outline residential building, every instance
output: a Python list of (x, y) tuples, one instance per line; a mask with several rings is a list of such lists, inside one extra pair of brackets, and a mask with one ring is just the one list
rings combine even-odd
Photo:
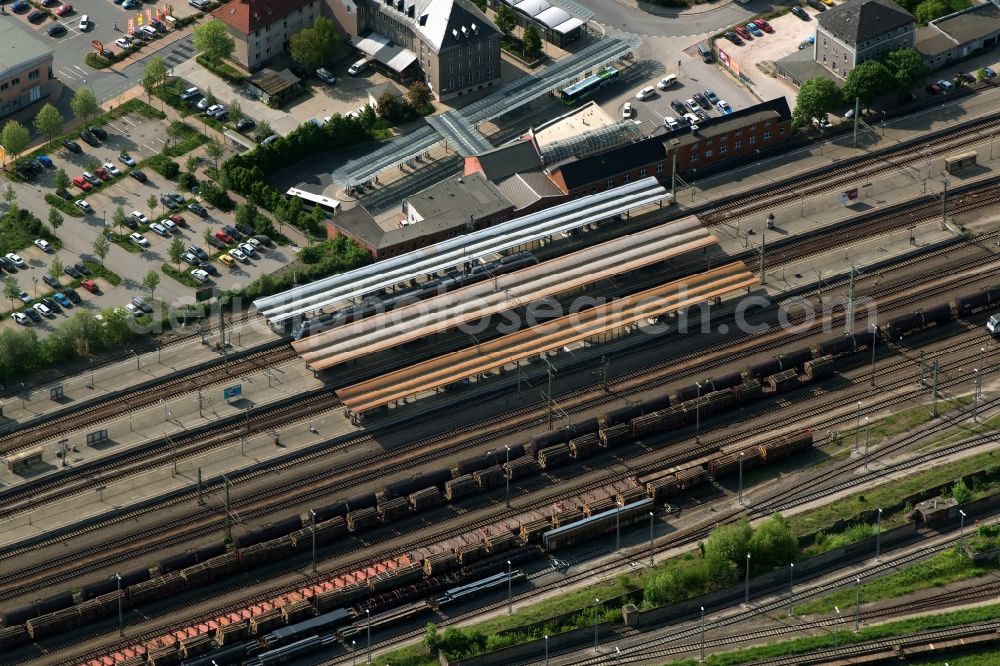
[(402, 205), (403, 217), (394, 228), (385, 230), (361, 204), (326, 221), (328, 238), (344, 235), (353, 239), (377, 260), (409, 252), (475, 230), (494, 225), (514, 217), (514, 205), (491, 183), (480, 173), (450, 178), (408, 198)]
[(292, 35), (311, 26), (321, 10), (319, 0), (233, 0), (212, 12), (213, 16), (223, 22), (237, 45), (230, 58), (251, 71), (256, 71), (272, 59), (288, 50)]
[(428, 85), (436, 99), (444, 100), (500, 84), (500, 31), (481, 11), (467, 0), (325, 0), (337, 24), (350, 42), (362, 53), (372, 58), (378, 68), (391, 77), (404, 81), (419, 77)]
[(45, 46), (37, 37), (27, 34), (11, 21), (2, 21), (0, 25), (0, 118), (11, 115), (40, 101), (50, 95), (50, 84), (53, 78), (52, 68), (53, 58), (53, 51)]
[(915, 42), (915, 17), (891, 0), (848, 0), (817, 15), (817, 24), (814, 47), (814, 60), (842, 78), (846, 77), (855, 66), (868, 60), (878, 59), (893, 50), (906, 47), (913, 47)]
[(651, 175), (665, 183), (671, 183), (675, 158), (678, 174), (683, 174), (685, 179), (695, 179), (698, 173), (707, 174), (721, 162), (740, 158), (759, 157), (761, 153), (782, 144), (791, 137), (791, 114), (786, 100), (783, 96), (725, 116), (713, 118), (699, 126), (696, 132), (687, 127), (653, 136), (579, 159), (573, 158), (546, 167), (549, 177), (563, 193), (576, 197), (601, 192)]

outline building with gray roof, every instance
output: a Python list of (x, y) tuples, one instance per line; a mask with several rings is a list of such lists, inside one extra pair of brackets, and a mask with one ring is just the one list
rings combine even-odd
[(50, 86), (53, 76), (52, 71), (53, 51), (35, 36), (27, 34), (18, 26), (9, 21), (0, 22), (0, 118), (11, 115), (40, 101), (50, 95)]
[(1000, 40), (1000, 7), (990, 1), (933, 20), (927, 26), (917, 29), (916, 48), (931, 68), (938, 69), (943, 67), (953, 60), (962, 59), (976, 53), (995, 48)]
[(814, 59), (839, 77), (844, 78), (857, 65), (868, 60), (878, 59), (890, 51), (906, 47), (913, 47), (915, 40), (915, 17), (891, 0), (848, 0), (818, 15), (814, 49)]

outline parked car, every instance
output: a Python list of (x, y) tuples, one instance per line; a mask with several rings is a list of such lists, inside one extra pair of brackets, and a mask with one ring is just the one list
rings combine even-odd
[(36, 177), (38, 172), (37, 168), (25, 163), (16, 165), (15, 170), (20, 176), (26, 180), (32, 180)]
[(56, 292), (53, 296), (54, 299), (63, 309), (72, 307), (72, 302), (65, 294), (60, 292)]
[(136, 161), (128, 154), (118, 154), (118, 160), (124, 164), (128, 166), (133, 167), (136, 165)]
[(74, 304), (78, 304), (82, 301), (78, 293), (75, 289), (68, 287), (63, 290), (63, 292)]
[(53, 23), (47, 30), (47, 34), (51, 37), (59, 37), (66, 34), (67, 30), (63, 24), (59, 23)]
[(701, 106), (692, 98), (690, 98), (685, 101), (686, 106), (691, 112), (696, 113), (701, 110)]
[(84, 200), (76, 200), (74, 203), (78, 208), (86, 214), (90, 214), (94, 212), (92, 208), (88, 202)]
[(626, 120), (632, 118), (633, 112), (633, 108), (631, 102), (625, 102), (622, 108), (622, 118)]
[(178, 231), (177, 225), (172, 221), (168, 218), (164, 218), (158, 223), (163, 226), (169, 233), (173, 233)]
[(145, 173), (138, 169), (134, 169), (129, 172), (130, 176), (138, 181), (143, 183), (147, 182), (148, 178)]
[(28, 14), (27, 18), (29, 22), (34, 23), (39, 23), (45, 19), (46, 15), (43, 11), (35, 10)]
[(57, 313), (62, 311), (61, 305), (49, 297), (45, 297), (41, 299), (41, 303), (52, 311)]
[(255, 127), (256, 123), (252, 119), (246, 118), (242, 118), (236, 123), (235, 127), (237, 131), (241, 132), (245, 132)]
[(219, 229), (214, 234), (215, 238), (227, 244), (234, 242), (234, 238), (223, 230)]
[(674, 85), (677, 80), (677, 76), (674, 74), (668, 74), (657, 83), (657, 87), (661, 90), (665, 90)]
[(85, 14), (81, 16), (80, 21), (78, 25), (78, 30), (81, 32), (86, 32), (92, 28), (93, 24), (90, 20), (88, 15)]
[(220, 275), (219, 270), (211, 263), (206, 261), (198, 264), (198, 267), (208, 273), (209, 275), (216, 276)]
[(266, 246), (270, 246), (273, 245), (273, 241), (267, 235), (259, 234), (254, 237), (262, 244)]
[(655, 88), (651, 86), (647, 86), (642, 89), (636, 94), (636, 98), (640, 101), (645, 101), (654, 97), (656, 92)]
[(36, 247), (47, 253), (52, 251), (52, 248), (49, 242), (43, 239), (37, 239), (33, 242)]
[(102, 167), (98, 167), (95, 171), (94, 174), (98, 177), (103, 181), (107, 181), (111, 178), (111, 174), (107, 170)]
[(200, 10), (205, 10), (209, 5), (209, 0), (188, 0), (188, 4), (193, 7)]
[(670, 105), (677, 113), (682, 115), (688, 111), (683, 101), (676, 99), (670, 102)]
[(40, 313), (36, 309), (32, 308), (27, 308), (24, 312), (32, 321), (37, 323), (42, 321), (42, 317)]
[(189, 87), (180, 94), (180, 100), (187, 101), (193, 99), (201, 95), (200, 90), (196, 87)]
[(181, 203), (176, 202), (175, 200), (165, 194), (161, 194), (159, 199), (162, 204), (169, 209), (178, 207)]
[(207, 116), (218, 119), (222, 117), (226, 114), (226, 110), (224, 106), (220, 104), (214, 104), (208, 108), (205, 112)]
[(753, 39), (753, 37), (747, 29), (743, 26), (738, 26), (734, 28), (734, 29), (738, 36), (744, 40), (748, 41)]
[(820, 0), (806, 0), (807, 4), (813, 8), (820, 12), (826, 12), (826, 5)]
[(712, 104), (704, 94), (700, 92), (697, 92), (692, 95), (693, 98), (703, 110), (708, 110)]
[(42, 303), (36, 303), (32, 306), (35, 311), (42, 316), (47, 318), (53, 316), (52, 310)]
[(245, 263), (249, 263), (249, 257), (245, 254), (238, 248), (234, 248), (229, 251), (229, 255), (235, 259), (241, 262)]
[(252, 244), (244, 242), (239, 244), (238, 247), (241, 251), (249, 257), (253, 257), (256, 256), (256, 248)]
[(138, 232), (133, 232), (129, 237), (131, 242), (141, 247), (149, 247), (150, 244), (148, 240), (144, 235)]
[(131, 214), (131, 218), (139, 224), (148, 224), (149, 220), (147, 216), (143, 213), (139, 211), (133, 211)]
[(179, 227), (187, 227), (186, 220), (181, 215), (177, 214), (173, 214), (166, 218), (174, 224)]
[(25, 0), (18, 0), (11, 5), (12, 12), (13, 11), (16, 13), (20, 13), (28, 10), (30, 7), (29, 3)]
[(153, 309), (151, 305), (147, 302), (142, 297), (136, 296), (137, 297), (132, 297), (130, 302), (133, 304), (143, 312), (146, 313), (152, 313)]
[(944, 89), (936, 83), (931, 83), (926, 86), (926, 90), (932, 94), (941, 94), (946, 93)]
[(66, 3), (57, 8), (54, 12), (56, 15), (61, 17), (71, 13), (74, 11), (73, 5)]
[(141, 310), (137, 307), (131, 303), (127, 303), (124, 307), (127, 313), (133, 316), (141, 316), (142, 314)]
[(946, 92), (950, 91), (953, 87), (952, 83), (946, 80), (939, 80), (936, 84)]
[(791, 9), (791, 13), (797, 17), (804, 21), (810, 20), (810, 16), (805, 10), (798, 6), (793, 6)]
[(121, 174), (121, 172), (115, 165), (110, 162), (103, 163), (103, 169), (113, 177), (115, 177)]
[(237, 241), (241, 241), (243, 238), (243, 234), (233, 226), (228, 224), (223, 224), (222, 228), (227, 234)]
[(332, 85), (336, 83), (336, 79), (333, 74), (324, 68), (320, 68), (315, 71), (316, 76), (326, 83)]
[(226, 266), (230, 268), (234, 267), (234, 259), (227, 254), (223, 254), (218, 257), (218, 260)]
[(19, 312), (14, 312), (11, 316), (14, 321), (19, 324), (25, 326), (29, 325), (30, 323), (28, 316), (23, 313)]
[(703, 94), (708, 101), (708, 104), (705, 106), (714, 106), (719, 100), (719, 99), (714, 91), (710, 89), (705, 89)]
[(722, 115), (727, 115), (733, 113), (733, 110), (726, 100), (719, 100), (716, 104), (716, 106)]
[(54, 168), (54, 164), (49, 156), (43, 155), (36, 158), (36, 162), (39, 166), (43, 168), (48, 169)]
[(163, 237), (170, 237), (170, 234), (165, 227), (158, 223), (153, 223), (149, 225), (149, 229), (154, 232)]
[(33, 299), (26, 291), (22, 290), (18, 293), (18, 297), (22, 302), (26, 304), (30, 304)]
[(190, 271), (190, 275), (197, 280), (202, 283), (206, 283), (210, 280), (209, 275), (204, 269), (197, 268)]
[(356, 76), (368, 68), (370, 64), (368, 60), (364, 58), (362, 58), (350, 66), (347, 73), (351, 76)]
[(752, 22), (745, 25), (746, 30), (754, 37), (762, 37), (763, 33), (759, 26)]
[(6, 259), (13, 263), (18, 269), (23, 269), (27, 268), (26, 262), (17, 253), (10, 252), (5, 255)]
[(96, 147), (100, 145), (100, 143), (96, 136), (90, 132), (85, 130), (80, 134), (81, 141), (82, 140), (92, 147)]
[[(92, 293), (99, 293), (99, 288), (95, 281), (91, 279), (86, 279), (81, 281), (81, 287)], [(70, 294), (71, 299), (73, 294)]]
[(82, 147), (77, 143), (73, 141), (64, 141), (62, 145), (71, 152), (78, 154), (82, 152)]
[(49, 286), (55, 288), (59, 288), (60, 286), (59, 280), (48, 274), (44, 274), (42, 277), (43, 282)]
[(203, 261), (207, 260), (209, 257), (208, 253), (198, 245), (193, 245), (193, 244), (188, 247), (188, 251)]
[(766, 33), (773, 33), (774, 31), (773, 27), (766, 20), (762, 18), (755, 18), (753, 21), (754, 24)]
[(83, 261), (79, 261), (72, 266), (78, 271), (84, 275), (90, 275), (91, 272)]
[(196, 268), (200, 263), (200, 258), (190, 252), (188, 252), (182, 255), (182, 260), (187, 263)]
[(680, 125), (676, 119), (670, 116), (665, 116), (663, 120), (664, 126), (669, 130), (678, 129)]
[(188, 209), (194, 212), (203, 218), (208, 216), (208, 211), (204, 207), (197, 203), (192, 203), (188, 205)]
[(83, 172), (82, 177), (88, 182), (92, 185), (100, 185), (103, 181), (94, 174), (89, 172)]
[(126, 37), (122, 37), (115, 40), (115, 44), (122, 49), (128, 49), (133, 46), (133, 42), (130, 38)]
[(76, 267), (72, 265), (64, 266), (64, 273), (68, 275), (74, 279), (82, 279), (83, 275)]
[(69, 191), (64, 188), (57, 188), (55, 192), (57, 196), (67, 201), (73, 201), (73, 195)]

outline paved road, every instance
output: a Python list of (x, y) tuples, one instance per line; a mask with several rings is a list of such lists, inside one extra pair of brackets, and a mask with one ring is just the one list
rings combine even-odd
[(593, 20), (609, 28), (646, 36), (698, 36), (715, 32), (724, 27), (739, 22), (746, 23), (746, 17), (769, 10), (771, 4), (760, 0), (753, 0), (744, 6), (731, 1), (715, 5), (697, 5), (694, 11), (682, 11), (676, 8), (656, 7), (656, 14), (640, 10), (617, 0), (576, 0), (596, 14)]

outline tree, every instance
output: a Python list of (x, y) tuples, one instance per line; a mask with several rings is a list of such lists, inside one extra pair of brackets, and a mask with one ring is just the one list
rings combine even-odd
[(30, 133), (26, 127), (14, 120), (9, 120), (4, 126), (2, 131), (0, 131), (0, 144), (6, 151), (10, 155), (16, 160), (28, 145), (30, 140)]
[(174, 237), (171, 242), (168, 249), (168, 254), (170, 261), (174, 263), (179, 272), (179, 265), (185, 252), (184, 243), (180, 237)]
[(88, 121), (91, 116), (97, 115), (100, 111), (100, 106), (94, 93), (89, 87), (81, 86), (75, 93), (71, 102), (71, 107), (74, 113), (77, 117), (81, 117)]
[(981, 83), (985, 81), (989, 78), (985, 68), (981, 68), (977, 70), (976, 75), (977, 82)]
[(398, 97), (390, 92), (385, 92), (380, 95), (376, 101), (378, 116), (394, 122), (398, 122), (402, 120), (404, 113), (404, 108)]
[(62, 275), (64, 266), (62, 261), (58, 256), (54, 256), (49, 266), (48, 275), (57, 280)]
[(207, 105), (210, 106), (214, 105), (218, 102), (216, 98), (210, 87), (208, 87), (204, 96)]
[(55, 184), (57, 188), (67, 189), (70, 185), (71, 181), (69, 177), (64, 170), (60, 168), (57, 171), (55, 175)]
[(516, 25), (516, 17), (512, 9), (508, 6), (502, 3), (496, 13), (494, 21), (498, 29), (505, 34), (509, 34), (513, 30)]
[(257, 136), (261, 139), (265, 138), (274, 134), (274, 132), (267, 120), (261, 120), (257, 126)]
[(860, 99), (861, 103), (865, 108), (869, 107), (874, 99), (875, 95), (889, 88), (892, 84), (892, 76), (887, 67), (878, 61), (870, 60), (860, 64), (851, 71), (846, 78), (843, 89), (844, 95), (847, 101), (852, 101), (856, 98)]
[(146, 201), (147, 204), (150, 210), (150, 215), (153, 216), (155, 215), (155, 211), (159, 203), (159, 202), (155, 194), (150, 194)]
[(431, 103), (432, 95), (431, 91), (427, 85), (420, 81), (415, 81), (408, 89), (406, 95), (406, 102), (417, 112), (424, 107)]
[(951, 489), (951, 496), (957, 501), (960, 506), (968, 503), (973, 499), (972, 491), (968, 487), (964, 480), (960, 479), (954, 483)]
[(93, 172), (97, 170), (102, 164), (94, 157), (89, 157), (86, 162), (86, 170), (89, 172)]
[(214, 238), (212, 229), (208, 226), (203, 232), (203, 237), (204, 241), (208, 246), (212, 246), (212, 239)]
[(154, 56), (150, 60), (145, 69), (142, 77), (141, 84), (150, 102), (156, 88), (163, 84), (166, 80), (169, 70), (164, 60), (158, 56)]
[(240, 104), (238, 100), (234, 98), (230, 103), (228, 112), (231, 118), (237, 121), (242, 118), (242, 109)]
[(757, 570), (768, 570), (794, 561), (799, 553), (798, 542), (784, 518), (780, 514), (776, 513), (761, 523), (754, 529), (749, 545), (753, 563)]
[(126, 220), (126, 214), (122, 206), (120, 205), (114, 209), (112, 216), (112, 222), (117, 229), (120, 235), (121, 232), (121, 228), (124, 224)]
[(260, 214), (255, 204), (251, 201), (247, 201), (237, 207), (235, 213), (235, 220), (237, 224), (242, 224), (254, 229), (257, 219)]
[(339, 38), (330, 19), (325, 17), (316, 18), (312, 27), (304, 29), (292, 36), (289, 47), (291, 58), (307, 69), (312, 70), (331, 62), (335, 54)]
[(523, 36), (523, 41), (527, 56), (531, 58), (537, 58), (541, 56), (542, 52), (542, 41), (535, 27), (531, 23), (524, 29)]
[(739, 522), (729, 525), (715, 526), (705, 544), (705, 552), (704, 557), (710, 573), (710, 577), (722, 584), (732, 583), (737, 579), (745, 564), (746, 555), (750, 552), (750, 540), (753, 532), (745, 515)]
[(16, 277), (12, 276), (8, 276), (4, 281), (4, 290), (5, 296), (10, 300), (12, 311), (15, 307), (15, 302), (19, 297), (21, 290), (20, 286)]
[(92, 247), (95, 255), (100, 259), (102, 267), (104, 266), (104, 261), (111, 248), (110, 242), (105, 235), (101, 234), (96, 237)]
[(815, 77), (805, 81), (800, 88), (795, 109), (793, 113), (793, 121), (796, 126), (805, 126), (809, 124), (812, 118), (821, 118), (838, 107), (843, 103), (843, 98), (840, 90), (834, 82), (824, 77)]
[(901, 48), (889, 52), (885, 58), (885, 64), (897, 89), (904, 94), (922, 85), (931, 71), (925, 62), (922, 55), (913, 48)]
[(216, 64), (229, 57), (235, 48), (235, 41), (228, 33), (226, 26), (219, 19), (213, 19), (196, 26), (193, 31), (193, 40), (195, 48), (205, 54), (208, 59)]
[(159, 273), (155, 270), (150, 270), (145, 275), (142, 282), (144, 287), (150, 290), (150, 298), (153, 299), (154, 292), (160, 281)]
[(949, 3), (944, 0), (922, 0), (915, 8), (913, 12), (919, 24), (926, 25), (931, 21), (946, 15), (952, 11), (950, 8)]
[(62, 133), (64, 124), (64, 119), (58, 110), (48, 102), (39, 111), (35, 118), (35, 128), (38, 133), (46, 135), (49, 141)]
[[(9, 182), (4, 190), (3, 197), (9, 206), (13, 206), (16, 202), (17, 196), (15, 191)], [(12, 219), (16, 217), (8, 212), (8, 216)]]
[(472, 2), (480, 11), (485, 13), (487, 9), (488, 3), (487, 5), (487, 0), (472, 0)]
[(57, 232), (64, 222), (64, 218), (56, 208), (50, 207), (48, 218), (48, 221), (54, 232)]
[(189, 155), (186, 161), (186, 167), (188, 172), (193, 174), (197, 169), (199, 165), (200, 159), (195, 155)]
[(224, 153), (223, 147), (215, 140), (210, 140), (207, 144), (205, 148), (207, 155), (213, 159), (214, 167), (218, 169), (218, 160)]

